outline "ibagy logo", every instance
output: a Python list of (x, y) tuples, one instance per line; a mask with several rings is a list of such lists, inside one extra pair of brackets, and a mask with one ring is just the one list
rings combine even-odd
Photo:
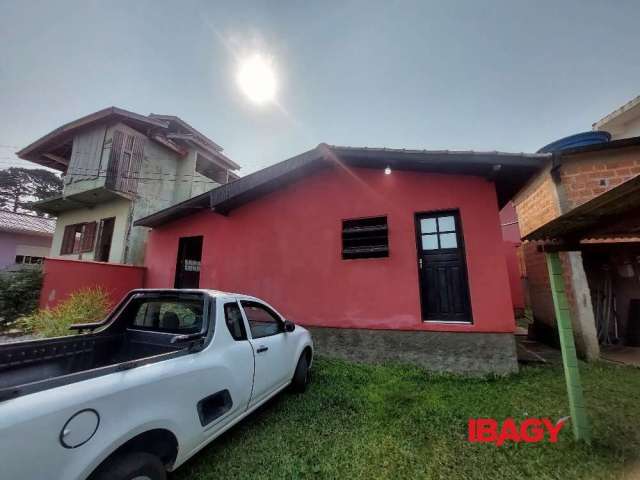
[(531, 443), (547, 441), (555, 444), (558, 440), (558, 436), (569, 416), (560, 419), (555, 423), (548, 418), (528, 418), (522, 421), (518, 424), (513, 418), (508, 418), (503, 421), (501, 426), (497, 420), (490, 418), (470, 418), (468, 422), (468, 440), (473, 443), (493, 443), (497, 446), (502, 446), (506, 441)]

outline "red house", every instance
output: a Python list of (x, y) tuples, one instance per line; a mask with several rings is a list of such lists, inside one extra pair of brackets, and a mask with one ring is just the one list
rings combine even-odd
[(350, 359), (414, 361), (435, 370), (474, 373), (507, 373), (517, 369), (513, 335), (514, 321), (498, 211), (539, 168), (546, 155), (528, 154), (402, 150), (339, 147), (323, 145), (137, 221), (136, 225), (152, 228), (146, 249), (146, 287), (200, 287), (247, 293), (266, 299), (288, 318), (312, 329), (318, 352)]

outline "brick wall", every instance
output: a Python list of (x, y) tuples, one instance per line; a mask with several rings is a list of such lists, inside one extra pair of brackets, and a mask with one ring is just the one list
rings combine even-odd
[[(578, 206), (640, 174), (640, 147), (629, 147), (618, 151), (596, 152), (562, 157), (560, 172), (560, 183), (557, 188), (551, 174), (550, 165), (538, 174), (514, 199), (522, 237), (526, 235), (540, 226), (552, 220), (561, 214)], [(555, 317), (544, 253), (537, 252), (537, 243), (526, 242), (521, 245), (525, 263), (530, 306), (537, 322), (555, 328)], [(588, 321), (588, 316), (580, 315), (579, 310), (589, 304), (589, 290), (575, 292), (572, 275), (581, 273), (573, 271), (567, 252), (560, 255), (563, 263), (567, 298), (574, 326), (576, 346), (580, 354), (585, 355), (590, 339), (583, 336), (581, 320)], [(576, 298), (576, 292), (580, 298)]]
[(533, 242), (526, 242), (521, 245), (526, 267), (527, 283), (530, 305), (532, 309), (535, 319), (551, 327), (555, 327), (555, 316), (553, 302), (550, 287), (545, 255), (537, 250), (537, 244)]
[(562, 159), (561, 179), (567, 202), (567, 208), (572, 209), (640, 174), (640, 147), (630, 147), (614, 152), (597, 152), (566, 157)]
[[(535, 177), (528, 184), (514, 199), (521, 235), (524, 236), (539, 227), (555, 218), (560, 214), (560, 210), (555, 185), (550, 174), (550, 165), (549, 165)], [(537, 252), (537, 243), (531, 242), (526, 242), (521, 245), (521, 250), (525, 268), (529, 303), (536, 321), (551, 327), (555, 327), (555, 317), (545, 257), (543, 253)]]
[(521, 236), (524, 236), (544, 224), (557, 217), (560, 213), (558, 201), (554, 183), (549, 172), (551, 167), (547, 167), (542, 171), (514, 198), (514, 202), (518, 219)]

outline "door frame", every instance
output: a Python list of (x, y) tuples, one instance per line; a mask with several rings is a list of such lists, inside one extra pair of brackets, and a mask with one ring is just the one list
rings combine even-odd
[(181, 268), (181, 259), (183, 255), (183, 245), (182, 241), (192, 240), (200, 237), (200, 270), (198, 270), (198, 287), (189, 287), (192, 288), (200, 288), (200, 280), (202, 261), (202, 252), (204, 245), (204, 235), (189, 235), (191, 236), (178, 237), (178, 243), (176, 259), (176, 266), (174, 274), (174, 288), (178, 289), (183, 287), (178, 286), (178, 279), (183, 280), (180, 274)]
[[(111, 250), (113, 246), (113, 235), (115, 231), (116, 216), (106, 217), (99, 220), (99, 228), (98, 237), (94, 249), (94, 261), (104, 262), (108, 262), (111, 254)], [(104, 227), (106, 221), (112, 221), (111, 233), (109, 243), (109, 251), (106, 260), (100, 260), (96, 258), (101, 252), (102, 243), (104, 239)]]
[[(414, 212), (414, 231), (416, 246), (416, 263), (419, 291), (419, 296), (421, 319), (421, 323), (457, 324), (464, 325), (474, 325), (473, 310), (467, 263), (466, 245), (464, 239), (462, 221), (460, 210), (456, 208), (448, 208), (444, 209)], [(458, 244), (457, 249), (462, 249), (461, 266), (463, 270), (463, 280), (466, 284), (467, 288), (467, 295), (469, 307), (469, 319), (464, 321), (457, 320), (435, 319), (426, 319), (425, 311), (424, 290), (422, 278), (422, 270), (420, 266), (420, 262), (422, 253), (420, 218), (427, 216), (438, 216), (452, 214), (456, 223), (456, 237)]]

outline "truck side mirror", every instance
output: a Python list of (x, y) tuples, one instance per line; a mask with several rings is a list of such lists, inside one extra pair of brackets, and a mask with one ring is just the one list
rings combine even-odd
[(287, 332), (293, 332), (295, 329), (295, 323), (289, 320), (285, 320), (284, 323), (284, 331)]

